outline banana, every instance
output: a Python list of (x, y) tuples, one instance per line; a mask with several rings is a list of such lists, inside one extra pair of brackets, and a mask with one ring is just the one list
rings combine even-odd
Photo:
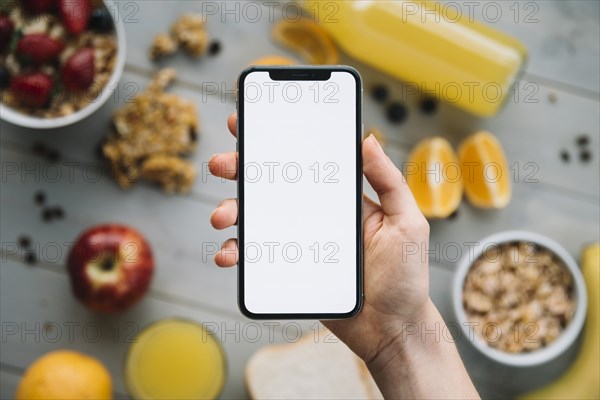
[(588, 296), (588, 306), (586, 324), (584, 328), (582, 343), (577, 358), (569, 369), (559, 378), (554, 382), (542, 388), (522, 395), (520, 399), (524, 400), (535, 399), (600, 399), (600, 243), (596, 243), (585, 248), (581, 256), (582, 269), (586, 284)]

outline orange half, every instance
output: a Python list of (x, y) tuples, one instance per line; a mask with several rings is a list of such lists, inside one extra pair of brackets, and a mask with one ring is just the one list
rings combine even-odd
[(467, 198), (472, 205), (483, 208), (504, 208), (510, 201), (512, 192), (508, 164), (501, 144), (494, 135), (486, 131), (480, 131), (465, 139), (461, 144), (458, 151), (466, 194)]
[(256, 59), (249, 64), (250, 65), (264, 66), (271, 65), (294, 65), (298, 63), (296, 61), (288, 57), (282, 56), (273, 55), (271, 56), (266, 56)]
[(463, 192), (463, 186), (460, 167), (457, 156), (449, 142), (441, 137), (431, 137), (423, 140), (417, 144), (411, 152), (405, 166), (405, 174), (407, 183), (411, 190), (419, 207), (424, 215), (429, 218), (446, 218), (459, 207)]
[(272, 34), (274, 41), (283, 47), (291, 50), (298, 54), (304, 62), (311, 64), (339, 64), (339, 54), (338, 50), (330, 36), (323, 27), (313, 20), (306, 18), (301, 18), (298, 20), (292, 20), (284, 19), (279, 22), (273, 27)]

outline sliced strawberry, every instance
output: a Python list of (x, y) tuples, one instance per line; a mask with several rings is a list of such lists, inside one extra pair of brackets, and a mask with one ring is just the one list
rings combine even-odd
[(85, 90), (94, 82), (94, 51), (90, 48), (81, 48), (74, 53), (66, 62), (62, 71), (62, 79), (65, 86), (72, 90)]
[(60, 41), (51, 38), (44, 34), (30, 34), (21, 38), (18, 43), (16, 52), (19, 58), (25, 62), (30, 61), (35, 64), (38, 65), (51, 61), (57, 58), (64, 48), (64, 44)]
[(59, 0), (59, 10), (62, 22), (68, 32), (74, 35), (78, 35), (84, 31), (89, 21), (91, 10), (91, 5), (90, 0)]
[(49, 103), (52, 87), (52, 80), (50, 76), (41, 72), (34, 72), (13, 77), (10, 84), (10, 90), (18, 99), (23, 105), (35, 108), (39, 108), (44, 106)]
[(57, 0), (21, 0), (22, 8), (28, 13), (32, 14), (36, 14), (52, 12), (56, 8)]
[(5, 14), (0, 14), (0, 53), (7, 49), (11, 41), (11, 38), (14, 31), (14, 25), (10, 19)]

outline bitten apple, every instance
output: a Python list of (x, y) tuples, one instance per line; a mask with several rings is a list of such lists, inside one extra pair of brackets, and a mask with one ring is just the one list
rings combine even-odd
[(91, 309), (98, 312), (111, 313), (122, 311), (132, 306), (141, 299), (149, 287), (154, 269), (154, 262), (150, 246), (141, 234), (132, 228), (124, 225), (112, 224), (96, 225), (82, 233), (71, 250), (68, 260), (68, 270), (74, 295), (87, 306)]

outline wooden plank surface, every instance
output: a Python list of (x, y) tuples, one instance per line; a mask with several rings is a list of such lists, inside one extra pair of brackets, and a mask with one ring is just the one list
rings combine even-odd
[(5, 399), (9, 399), (13, 398), (17, 388), (20, 378), (21, 378), (22, 370), (14, 368), (10, 366), (6, 366), (2, 365), (0, 371), (0, 398)]
[[(214, 267), (208, 247), (235, 234), (234, 230), (215, 232), (208, 224), (209, 213), (221, 198), (235, 196), (235, 185), (206, 175), (206, 163), (213, 153), (234, 150), (235, 140), (227, 133), (224, 120), (233, 109), (233, 82), (239, 70), (259, 55), (288, 54), (268, 40), (271, 24), (267, 7), (258, 3), (264, 17), (253, 23), (242, 15), (216, 13), (207, 16), (208, 31), (224, 45), (220, 56), (194, 61), (180, 54), (155, 66), (146, 57), (147, 46), (156, 32), (165, 31), (178, 14), (192, 10), (207, 11), (213, 2), (149, 1), (118, 3), (121, 18), (127, 18), (128, 47), (127, 70), (119, 86), (119, 94), (87, 120), (60, 131), (33, 132), (0, 122), (0, 158), (3, 174), (0, 193), (0, 233), (2, 243), (0, 319), (4, 323), (98, 322), (104, 330), (131, 322), (139, 328), (156, 319), (171, 316), (185, 316), (205, 323), (217, 322), (230, 326), (248, 322), (239, 314), (236, 304), (235, 269), (223, 270)], [(531, 59), (518, 90), (497, 117), (482, 121), (444, 104), (433, 117), (423, 116), (417, 108), (418, 96), (403, 93), (405, 86), (355, 61), (343, 60), (359, 69), (365, 80), (365, 125), (381, 127), (388, 140), (387, 152), (400, 167), (411, 147), (421, 138), (438, 133), (456, 143), (477, 129), (489, 129), (501, 139), (510, 162), (520, 172), (514, 183), (514, 199), (506, 209), (493, 212), (477, 210), (463, 202), (457, 219), (432, 222), (432, 246), (446, 247), (476, 241), (491, 233), (507, 229), (527, 229), (546, 234), (564, 245), (575, 256), (585, 243), (599, 240), (600, 142), (598, 87), (598, 3), (582, 1), (564, 2), (518, 2), (521, 19), (514, 23), (510, 2), (482, 2), (501, 4), (503, 18), (490, 24), (518, 37), (528, 45)], [(94, 152), (97, 144), (108, 130), (110, 115), (136, 88), (143, 89), (156, 66), (175, 66), (181, 78), (172, 90), (196, 102), (201, 121), (200, 151), (192, 158), (200, 173), (191, 196), (167, 196), (146, 183), (126, 192), (119, 190)], [(96, 317), (72, 299), (63, 266), (69, 243), (88, 225), (109, 221), (129, 223), (145, 233), (156, 252), (157, 271), (150, 294), (139, 306), (116, 318)], [(52, 349), (69, 346), (97, 356), (107, 364), (115, 380), (117, 397), (125, 397), (120, 368), (128, 343), (114, 343), (107, 334), (98, 344), (83, 340), (53, 343), (11, 336), (0, 344), (0, 398), (12, 398), (20, 373), (33, 359)], [(577, 349), (571, 349), (556, 361), (540, 367), (521, 370), (507, 368), (485, 359), (463, 340), (457, 343), (467, 366), (483, 396), (505, 397), (553, 380), (568, 366)], [(244, 398), (243, 370), (248, 357), (267, 342), (252, 343), (225, 339), (224, 344), (229, 362), (229, 377), (222, 398)], [(447, 321), (452, 321), (450, 284), (456, 262), (454, 254), (441, 252), (431, 265), (431, 296)], [(409, 109), (409, 121), (399, 126), (388, 124), (384, 109), (368, 96), (368, 89), (378, 82), (390, 87), (394, 99), (405, 99)], [(32, 198), (37, 189), (46, 191), (50, 203), (65, 207), (66, 219), (50, 224), (43, 223)], [(20, 234), (29, 234), (40, 249), (41, 264), (32, 268), (23, 264), (13, 246)], [(41, 141), (59, 150), (64, 157), (56, 164), (32, 155), (31, 144)], [(587, 164), (577, 161), (574, 138), (583, 133), (590, 137), (593, 160)], [(572, 161), (564, 165), (558, 156), (562, 148), (572, 152)], [(534, 10), (538, 23), (523, 23), (524, 13)], [(52, 172), (60, 170), (62, 177), (54, 182)], [(529, 180), (524, 179), (532, 170), (529, 164), (538, 169)], [(274, 14), (274, 20), (281, 17), (281, 5)], [(101, 171), (100, 177), (93, 177), (93, 171)], [(301, 323), (307, 331), (310, 323)]]

